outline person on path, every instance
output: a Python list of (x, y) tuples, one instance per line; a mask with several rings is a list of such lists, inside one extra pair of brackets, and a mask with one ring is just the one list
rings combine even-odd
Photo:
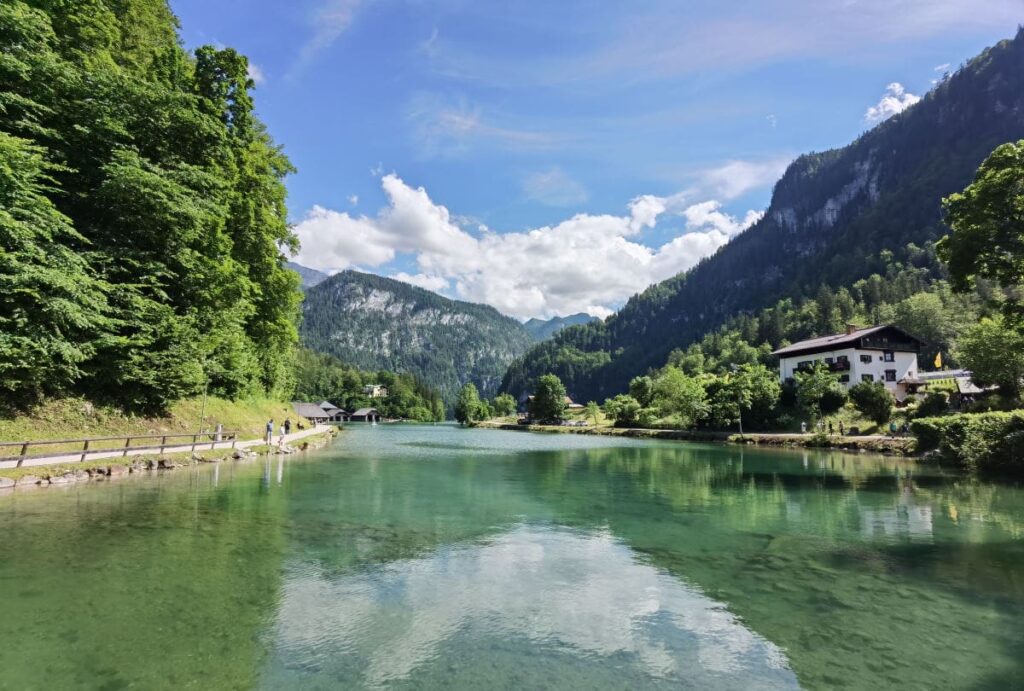
[(840, 436), (845, 436), (845, 428), (844, 424), (841, 420), (839, 423), (839, 432)]
[(806, 434), (807, 430), (807, 424), (804, 420), (801, 423), (801, 432), (802, 434)]
[(895, 438), (898, 429), (896, 421), (892, 421), (889, 426), (890, 437)]
[(284, 423), (284, 431), (285, 435), (290, 434), (291, 430), (291, 423), (290, 418), (287, 418)]
[(829, 420), (828, 427), (828, 433), (830, 436), (834, 434), (834, 430), (833, 423)]
[(266, 441), (268, 445), (272, 445), (273, 441), (274, 424), (274, 420), (270, 419), (266, 425)]

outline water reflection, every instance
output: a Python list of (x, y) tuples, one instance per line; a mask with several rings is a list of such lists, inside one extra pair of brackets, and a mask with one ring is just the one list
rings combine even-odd
[(425, 676), (461, 682), (471, 678), (501, 680), (508, 670), (485, 670), (490, 661), (465, 660), (462, 668), (452, 672), (440, 653), (460, 644), (467, 634), (513, 646), (543, 670), (546, 651), (602, 660), (603, 678), (589, 683), (621, 688), (624, 683), (685, 683), (700, 688), (708, 685), (788, 689), (798, 685), (781, 650), (744, 626), (725, 606), (635, 558), (629, 549), (604, 532), (593, 534), (523, 525), (482, 544), (438, 551), (424, 558), (394, 562), (380, 568), (331, 578), (309, 563), (292, 565), (284, 589), (274, 645), (283, 664), (267, 681), (267, 686), (303, 686), (332, 678), (374, 686)]

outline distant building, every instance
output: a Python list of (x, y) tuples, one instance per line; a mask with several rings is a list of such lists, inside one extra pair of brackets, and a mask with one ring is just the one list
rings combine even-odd
[(347, 421), (349, 417), (349, 413), (326, 400), (319, 403), (319, 407), (327, 413), (329, 417), (329, 421), (335, 423), (339, 423)]
[(313, 403), (299, 402), (292, 402), (292, 406), (297, 415), (307, 419), (314, 424), (327, 424), (330, 420), (330, 414), (318, 405)]
[(850, 325), (844, 333), (805, 340), (776, 350), (773, 354), (779, 357), (780, 380), (784, 383), (794, 379), (796, 372), (812, 368), (817, 362), (821, 362), (837, 375), (838, 381), (848, 388), (861, 381), (882, 382), (898, 401), (902, 401), (915, 389), (918, 382), (918, 355), (924, 343), (892, 324), (859, 329)]
[(388, 396), (388, 390), (385, 386), (377, 384), (371, 384), (363, 387), (363, 394), (372, 398), (383, 398)]
[(350, 420), (353, 422), (365, 422), (370, 423), (379, 421), (381, 416), (379, 412), (374, 408), (360, 408), (350, 415)]

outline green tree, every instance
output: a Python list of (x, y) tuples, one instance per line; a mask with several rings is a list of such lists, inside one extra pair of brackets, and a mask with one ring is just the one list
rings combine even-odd
[(541, 421), (561, 421), (565, 408), (566, 390), (560, 379), (555, 374), (548, 374), (538, 377), (530, 410), (532, 417)]
[(505, 417), (513, 415), (516, 411), (516, 401), (510, 394), (505, 393), (497, 395), (494, 400), (493, 407), (495, 415), (499, 417)]
[(586, 404), (584, 413), (585, 415), (585, 419), (589, 419), (596, 425), (598, 424), (600, 417), (600, 406), (594, 401), (590, 401)]
[(106, 315), (106, 286), (96, 279), (84, 259), (70, 248), (69, 243), (83, 240), (72, 228), (70, 220), (57, 211), (44, 195), (47, 168), (40, 149), (23, 140), (0, 131), (0, 389), (7, 404), (30, 404), (43, 395), (69, 389), (82, 375), (82, 366), (94, 354), (98, 341), (110, 325)]
[(704, 381), (709, 403), (709, 418), (715, 426), (725, 428), (734, 425), (742, 418), (744, 425), (753, 428), (763, 428), (771, 421), (781, 394), (781, 387), (777, 374), (761, 364), (745, 364), (730, 373), (711, 377)]
[[(992, 279), (1008, 289), (1016, 289), (1024, 283), (1024, 140), (998, 146), (980, 166), (972, 183), (961, 193), (953, 194), (943, 201), (947, 223), (953, 231), (939, 243), (940, 254), (947, 263), (954, 290), (968, 291), (978, 278)], [(1019, 291), (1015, 290), (1003, 303), (1004, 312), (1016, 328), (1024, 328), (1024, 308)]]
[(636, 427), (639, 423), (641, 410), (643, 408), (637, 400), (631, 396), (626, 394), (620, 394), (612, 398), (606, 400), (604, 404), (605, 415), (614, 420), (616, 426), (621, 427)]
[(643, 407), (647, 407), (651, 406), (654, 398), (654, 382), (650, 376), (639, 376), (632, 379), (629, 384), (629, 395), (633, 397)]
[(705, 417), (710, 410), (704, 388), (698, 379), (687, 375), (679, 368), (670, 366), (661, 370), (653, 382), (653, 405), (663, 417), (671, 417), (678, 426), (689, 427)]
[(817, 361), (812, 368), (803, 372), (797, 372), (795, 376), (798, 402), (804, 409), (816, 419), (835, 412), (840, 409), (847, 399), (847, 392), (823, 363)]
[(1020, 397), (1021, 389), (1021, 381), (1024, 376), (1024, 332), (1010, 328), (1005, 317), (999, 316), (992, 318), (983, 318), (977, 323), (966, 328), (960, 335), (957, 346), (957, 358), (965, 367), (971, 371), (973, 380), (981, 386), (998, 385), (1004, 394), (1016, 399)]
[(467, 383), (460, 390), (455, 407), (455, 419), (462, 424), (470, 424), (481, 419), (482, 409), (478, 391), (475, 385), (471, 383)]
[(849, 396), (857, 410), (877, 424), (881, 425), (889, 421), (892, 415), (893, 407), (893, 397), (882, 382), (860, 382), (849, 389)]

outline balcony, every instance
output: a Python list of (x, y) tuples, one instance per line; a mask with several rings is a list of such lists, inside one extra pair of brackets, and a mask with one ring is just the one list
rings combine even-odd
[(813, 369), (816, 364), (822, 364), (826, 366), (829, 372), (848, 372), (851, 368), (849, 360), (839, 360), (830, 363), (818, 360), (809, 362), (801, 363), (794, 370), (798, 372), (805, 372)]

